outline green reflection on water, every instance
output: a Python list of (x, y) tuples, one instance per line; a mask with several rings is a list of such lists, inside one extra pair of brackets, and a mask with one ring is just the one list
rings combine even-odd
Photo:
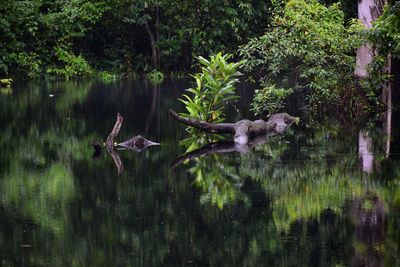
[[(0, 118), (2, 122), (0, 146), (0, 192), (1, 196), (0, 257), (4, 266), (172, 266), (190, 264), (199, 265), (256, 266), (260, 265), (343, 266), (371, 263), (384, 266), (395, 266), (398, 259), (399, 238), (400, 169), (397, 159), (385, 157), (385, 142), (380, 128), (369, 127), (363, 137), (369, 140), (373, 164), (367, 167), (369, 158), (359, 155), (360, 133), (356, 127), (344, 127), (334, 120), (315, 122), (312, 127), (303, 126), (291, 129), (282, 136), (269, 136), (266, 143), (245, 149), (225, 142), (219, 151), (206, 152), (171, 169), (170, 163), (188, 148), (192, 151), (217, 140), (207, 137), (186, 143), (186, 147), (178, 147), (178, 140), (187, 137), (183, 128), (168, 119), (167, 110), (175, 105), (177, 97), (185, 87), (180, 84), (165, 84), (157, 88), (145, 83), (121, 81), (104, 84), (93, 81), (76, 83), (29, 84), (23, 88), (15, 87), (12, 94), (0, 96)], [(140, 134), (163, 145), (138, 153), (118, 151), (124, 166), (124, 171), (119, 177), (111, 156), (104, 150), (98, 160), (91, 160), (93, 141), (102, 141), (109, 132), (114, 122), (116, 112), (121, 112), (125, 120), (119, 140)], [(143, 116), (143, 111), (148, 112), (150, 116)]]

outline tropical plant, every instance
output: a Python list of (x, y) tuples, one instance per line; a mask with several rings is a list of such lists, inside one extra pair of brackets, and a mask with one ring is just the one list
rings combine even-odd
[(192, 96), (183, 93), (181, 101), (185, 106), (188, 113), (180, 114), (183, 116), (203, 121), (212, 122), (221, 122), (225, 119), (224, 108), (226, 103), (237, 98), (235, 95), (235, 85), (238, 81), (239, 74), (238, 69), (244, 62), (228, 62), (232, 55), (222, 55), (222, 53), (217, 53), (208, 60), (202, 57), (198, 58), (202, 66), (201, 71), (193, 76), (195, 80), (195, 87), (186, 90), (192, 94)]

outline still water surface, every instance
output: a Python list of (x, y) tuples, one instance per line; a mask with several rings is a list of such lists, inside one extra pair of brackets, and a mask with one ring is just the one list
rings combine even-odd
[[(301, 123), (282, 135), (269, 137), (267, 143), (235, 152), (231, 144), (222, 144), (223, 151), (204, 149), (190, 160), (174, 161), (189, 148), (197, 148), (208, 140), (179, 142), (188, 137), (184, 127), (168, 117), (168, 108), (184, 111), (177, 99), (189, 83), (185, 81), (169, 82), (156, 86), (144, 81), (118, 81), (105, 84), (97, 81), (80, 82), (24, 83), (15, 85), (12, 92), (0, 93), (0, 266), (400, 266), (400, 167), (398, 155), (398, 122), (392, 125), (389, 139), (386, 125), (367, 124), (359, 126), (330, 118), (315, 120), (303, 117)], [(125, 119), (118, 140), (123, 141), (138, 134), (161, 144), (141, 152), (117, 151), (124, 168), (119, 175), (113, 159), (105, 149), (93, 158), (92, 142), (103, 142), (113, 126), (118, 111)], [(240, 102), (228, 112), (230, 121), (251, 117), (249, 107), (251, 93), (242, 88)], [(291, 112), (301, 116), (294, 104)]]

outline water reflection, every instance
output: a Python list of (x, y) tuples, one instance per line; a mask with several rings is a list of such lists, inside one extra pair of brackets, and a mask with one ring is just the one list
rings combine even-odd
[[(177, 141), (187, 137), (183, 128), (168, 118), (167, 109), (181, 109), (176, 100), (186, 86), (185, 82), (165, 83), (155, 89), (152, 85), (137, 81), (120, 81), (108, 84), (92, 81), (75, 83), (45, 83), (16, 86), (11, 94), (0, 95), (0, 119), (2, 123), (0, 145), (0, 214), (2, 218), (0, 225), (1, 263), (6, 266), (166, 266), (186, 265), (251, 266), (396, 266), (399, 260), (400, 176), (400, 165), (393, 152), (386, 157), (387, 142), (378, 126), (360, 127), (340, 123), (331, 118), (308, 125), (307, 121), (282, 135), (270, 137), (254, 146), (242, 149), (229, 142), (200, 148), (207, 143), (219, 141), (207, 136), (202, 143), (191, 146), (192, 155), (181, 158), (172, 171), (170, 163), (185, 152), (185, 146), (178, 146)], [(105, 152), (96, 160), (92, 160), (93, 142), (103, 140), (113, 125), (117, 111), (124, 115), (125, 123), (119, 139), (124, 140), (139, 134), (160, 142), (162, 146), (137, 153), (118, 151), (120, 159), (124, 162), (124, 172), (118, 176), (112, 156)], [(230, 120), (237, 120), (236, 113), (232, 113)], [(374, 156), (365, 159), (364, 155)]]

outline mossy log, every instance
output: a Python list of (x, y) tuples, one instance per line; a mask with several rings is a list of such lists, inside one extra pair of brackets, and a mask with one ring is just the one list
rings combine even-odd
[(183, 117), (179, 115), (171, 109), (169, 112), (170, 116), (179, 122), (196, 128), (210, 133), (219, 133), (223, 134), (225, 133), (234, 135), (234, 142), (240, 144), (246, 144), (250, 142), (256, 137), (261, 135), (265, 135), (271, 133), (282, 133), (295, 122), (299, 122), (299, 118), (293, 117), (286, 113), (280, 113), (274, 114), (270, 117), (268, 121), (260, 120), (252, 121), (244, 119), (239, 121), (235, 123), (210, 123), (206, 122)]

